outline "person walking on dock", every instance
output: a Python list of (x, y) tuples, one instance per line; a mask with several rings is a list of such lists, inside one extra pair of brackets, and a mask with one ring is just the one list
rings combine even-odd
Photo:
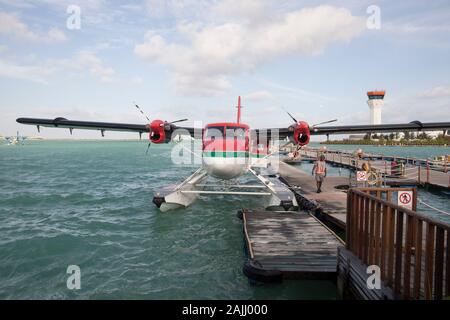
[(326, 177), (327, 171), (325, 159), (325, 158), (324, 154), (320, 155), (319, 160), (315, 162), (312, 171), (312, 175), (316, 176), (315, 177), (316, 182), (317, 186), (317, 193), (318, 193), (322, 192), (321, 187), (325, 177)]

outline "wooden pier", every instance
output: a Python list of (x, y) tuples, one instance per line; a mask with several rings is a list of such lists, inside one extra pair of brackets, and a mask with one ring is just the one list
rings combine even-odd
[[(310, 174), (284, 163), (280, 163), (279, 169), (280, 179), (294, 191), (300, 205), (311, 213), (303, 212), (254, 212), (248, 211), (243, 213), (245, 243), (249, 258), (244, 267), (244, 273), (250, 278), (262, 281), (280, 281), (285, 278), (336, 279), (341, 297), (372, 300), (389, 299), (444, 299), (450, 296), (450, 224), (429, 217), (416, 211), (417, 201), (417, 188), (341, 188), (348, 183), (348, 178), (338, 177), (328, 177), (320, 193), (315, 192), (315, 180)], [(399, 191), (413, 191), (413, 211), (393, 203), (393, 193)], [(374, 270), (379, 270), (379, 287), (368, 286), (373, 273), (368, 271), (369, 266)], [(334, 226), (333, 230), (341, 230), (345, 244), (332, 230), (329, 225)]]
[(346, 217), (346, 213), (347, 199), (346, 188), (349, 184), (349, 179), (342, 177), (327, 177), (322, 189), (323, 193), (316, 193), (316, 184), (315, 179), (311, 174), (280, 161), (279, 166), (279, 173), (282, 181), (285, 181), (288, 185), (292, 187), (296, 194), (297, 200), (303, 207), (313, 212), (323, 221), (328, 222), (335, 226), (342, 231), (345, 231)]
[[(450, 224), (435, 219), (429, 216), (399, 206), (380, 197), (378, 189), (350, 189), (348, 196), (348, 202), (346, 234), (346, 248), (339, 248), (338, 267), (338, 284), (344, 297), (348, 293), (363, 299), (434, 299), (438, 300), (450, 297)], [(380, 288), (370, 288), (367, 284), (368, 275), (367, 266), (374, 266), (378, 268), (381, 284)]]
[[(450, 187), (450, 180), (449, 167), (446, 161), (443, 166), (429, 160), (372, 154), (365, 154), (360, 158), (353, 154), (344, 152), (327, 150), (325, 152), (318, 149), (308, 148), (301, 148), (300, 153), (304, 159), (314, 161), (320, 153), (324, 154), (327, 162), (333, 165), (345, 167), (352, 169), (361, 169), (363, 163), (370, 163), (370, 165), (376, 172), (380, 173), (389, 184), (398, 185), (417, 185), (431, 187), (448, 190)], [(396, 170), (403, 165), (401, 174), (393, 174), (391, 170)], [(394, 160), (397, 164), (392, 166)]]
[(338, 247), (343, 246), (343, 242), (329, 229), (313, 216), (305, 212), (260, 212), (244, 211), (243, 216), (245, 241), (249, 258), (244, 267), (244, 273), (250, 278), (262, 281), (279, 281), (285, 278), (320, 279), (336, 279)]

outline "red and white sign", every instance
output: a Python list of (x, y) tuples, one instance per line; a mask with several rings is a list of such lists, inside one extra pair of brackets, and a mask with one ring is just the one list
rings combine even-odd
[(401, 206), (405, 207), (412, 210), (413, 198), (413, 192), (411, 191), (399, 191), (398, 194), (398, 205)]
[(358, 182), (366, 182), (368, 180), (368, 176), (366, 171), (357, 171), (356, 177)]

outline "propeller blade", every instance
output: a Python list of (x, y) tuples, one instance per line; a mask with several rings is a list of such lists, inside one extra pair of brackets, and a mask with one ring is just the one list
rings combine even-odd
[(292, 120), (296, 123), (298, 122), (288, 111), (283, 108), (284, 111), (290, 116)]
[(133, 102), (135, 106), (140, 112), (143, 116), (145, 116), (148, 121), (149, 123), (150, 121), (149, 117), (145, 114), (144, 113), (140, 107), (134, 102)]
[(189, 119), (181, 119), (179, 120), (178, 120), (170, 122), (168, 123), (173, 124), (175, 123), (187, 121)]
[(336, 122), (337, 120), (338, 119), (335, 119), (331, 120), (319, 123), (317, 124), (315, 124), (311, 127), (316, 127), (316, 126), (329, 123)]
[(146, 154), (147, 156), (148, 154), (148, 153), (151, 143), (149, 142), (147, 147)]

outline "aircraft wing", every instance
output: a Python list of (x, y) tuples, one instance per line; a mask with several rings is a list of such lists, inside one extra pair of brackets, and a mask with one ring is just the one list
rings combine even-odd
[[(40, 131), (40, 127), (63, 128), (69, 129), (72, 133), (72, 129), (78, 129), (97, 130), (101, 131), (103, 136), (105, 131), (113, 131), (134, 132), (139, 133), (140, 137), (144, 133), (149, 133), (156, 130), (152, 129), (151, 124), (135, 124), (123, 123), (101, 122), (88, 121), (70, 120), (60, 117), (53, 119), (31, 118), (19, 118), (15, 121), (19, 123), (29, 125), (36, 125)], [(157, 131), (164, 131), (164, 136), (170, 138), (171, 134), (176, 130), (181, 134), (188, 134), (194, 137), (194, 128), (186, 127), (179, 127), (173, 124), (161, 121), (162, 122), (158, 122), (158, 127), (162, 127)]]
[[(356, 125), (334, 126), (309, 126), (310, 135), (322, 135), (341, 134), (364, 133), (392, 132), (417, 131), (441, 131), (450, 129), (450, 122), (437, 122), (423, 123), (419, 121), (413, 121), (409, 123), (395, 124), (365, 125)], [(294, 124), (288, 127), (280, 128), (252, 129), (252, 133), (258, 136), (262, 137), (266, 136), (268, 140), (277, 139), (282, 140), (293, 135), (296, 129), (297, 124)]]
[(368, 125), (358, 125), (336, 126), (328, 126), (314, 127), (310, 128), (311, 135), (343, 134), (358, 133), (366, 133), (389, 132), (417, 131), (438, 131), (450, 129), (450, 122), (441, 122), (423, 123), (419, 121), (412, 121), (414, 122), (399, 124), (390, 124)]
[(144, 132), (149, 132), (149, 128), (148, 125), (136, 124), (115, 123), (105, 122), (96, 122), (86, 121), (70, 120), (60, 117), (53, 119), (29, 118), (18, 118), (16, 121), (21, 124), (34, 125), (41, 127), (65, 128), (72, 129), (88, 129), (92, 130), (115, 131), (123, 131), (143, 133)]

